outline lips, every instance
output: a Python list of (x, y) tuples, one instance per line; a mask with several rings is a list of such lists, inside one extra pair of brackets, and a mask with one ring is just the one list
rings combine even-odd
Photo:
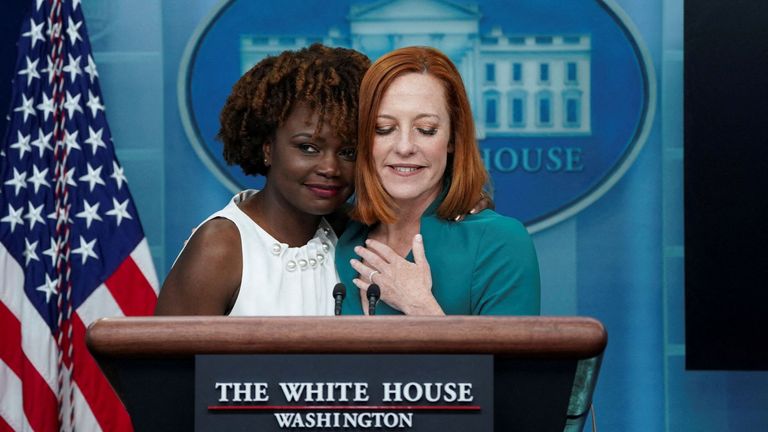
[(406, 164), (400, 164), (396, 165), (386, 165), (395, 175), (405, 177), (411, 176), (417, 174), (420, 170), (424, 168), (423, 166)]
[(320, 198), (332, 198), (340, 194), (344, 188), (343, 186), (334, 184), (305, 184), (306, 187), (316, 196)]

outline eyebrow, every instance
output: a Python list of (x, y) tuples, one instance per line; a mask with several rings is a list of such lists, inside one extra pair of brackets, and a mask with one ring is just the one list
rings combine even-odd
[[(440, 116), (436, 114), (427, 113), (423, 113), (418, 115), (414, 118), (414, 120), (418, 120), (424, 118), (435, 118), (440, 121)], [(393, 120), (397, 120), (395, 116), (385, 114), (381, 114), (376, 117), (378, 118), (384, 118)]]

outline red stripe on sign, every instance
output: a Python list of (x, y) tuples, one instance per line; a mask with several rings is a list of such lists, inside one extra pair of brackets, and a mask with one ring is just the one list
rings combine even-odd
[(209, 406), (207, 410), (214, 411), (240, 411), (244, 410), (263, 411), (316, 411), (320, 410), (327, 411), (481, 411), (481, 407), (476, 405), (466, 406), (468, 405), (369, 405), (274, 405), (240, 405), (220, 406)]
[(23, 352), (21, 341), (22, 336), (20, 323), (14, 314), (8, 309), (4, 303), (0, 301), (0, 324), (2, 339), (0, 346), (0, 357), (17, 376), (22, 383), (23, 409), (31, 427), (36, 431), (58, 431), (58, 405), (56, 396), (35, 367)]
[(78, 314), (73, 314), (72, 324), (73, 328), (74, 358), (75, 363), (74, 374), (74, 380), (77, 384), (83, 396), (90, 407), (102, 430), (111, 432), (134, 431), (127, 411), (107, 380), (96, 362), (88, 351), (84, 341), (86, 329)]
[(131, 257), (127, 257), (111, 276), (107, 279), (105, 283), (114, 298), (126, 316), (137, 316), (152, 315), (154, 311), (157, 296), (152, 287)]

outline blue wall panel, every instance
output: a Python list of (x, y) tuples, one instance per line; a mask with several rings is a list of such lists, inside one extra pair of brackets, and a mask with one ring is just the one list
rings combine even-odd
[[(635, 25), (652, 58), (659, 90), (653, 127), (641, 154), (622, 178), (598, 200), (579, 213), (534, 235), (542, 270), (544, 314), (559, 315), (588, 315), (600, 319), (608, 329), (609, 341), (595, 398), (598, 424), (603, 431), (735, 431), (768, 430), (768, 372), (685, 372), (685, 354), (683, 297), (682, 154), (682, 38), (683, 0), (622, 0), (617, 2)], [(187, 45), (195, 30), (220, 3), (215, 0), (195, 0), (164, 2), (145, 0), (83, 0), (83, 6), (88, 20), (109, 118), (119, 157), (124, 166), (148, 237), (161, 280), (193, 227), (227, 202), (231, 194), (196, 155), (183, 128), (178, 105), (179, 69)], [(526, 11), (534, 22), (546, 22), (547, 17), (533, 9)], [(244, 21), (258, 21), (258, 17), (240, 17)], [(222, 58), (222, 67), (236, 59)], [(567, 10), (575, 3), (561, 2)], [(211, 109), (218, 112), (220, 101)]]

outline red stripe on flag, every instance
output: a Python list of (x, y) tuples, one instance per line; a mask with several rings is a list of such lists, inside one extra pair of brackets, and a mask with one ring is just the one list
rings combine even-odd
[(21, 376), (22, 362), (22, 358), (23, 354), (21, 348), (21, 330), (19, 322), (15, 316), (6, 306), (1, 300), (0, 303), (0, 326), (3, 343), (0, 344), (0, 357), (14, 372), (17, 376)]
[(86, 329), (79, 316), (75, 313), (72, 317), (74, 352), (75, 363), (73, 377), (102, 430), (112, 432), (133, 431), (131, 420), (126, 409), (109, 383), (96, 362), (88, 351), (84, 342)]
[(152, 315), (154, 311), (157, 298), (156, 294), (152, 287), (134, 261), (128, 256), (111, 276), (106, 280), (105, 284), (120, 307), (126, 316), (133, 316)]
[(4, 418), (0, 415), (0, 432), (14, 432), (10, 425), (6, 422)]
[(17, 376), (22, 383), (23, 401), (24, 411), (31, 427), (36, 431), (58, 431), (58, 405), (56, 396), (34, 366), (23, 352), (21, 341), (22, 336), (20, 323), (14, 314), (8, 309), (4, 303), (0, 301), (0, 326), (2, 337), (2, 343), (0, 343), (0, 357)]

